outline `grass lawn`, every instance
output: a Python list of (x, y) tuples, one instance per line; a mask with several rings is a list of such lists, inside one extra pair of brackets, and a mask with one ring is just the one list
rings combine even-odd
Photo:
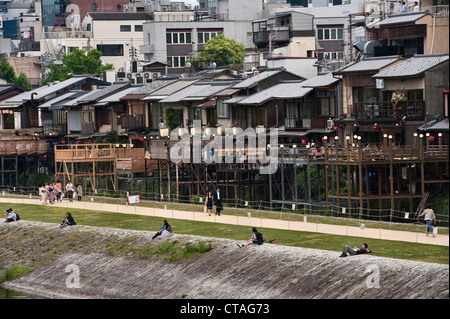
[[(359, 247), (365, 242), (369, 244), (369, 248), (374, 251), (373, 255), (387, 257), (437, 263), (449, 264), (449, 247), (441, 246), (366, 238), (284, 230), (264, 228), (257, 228), (267, 240), (277, 239), (279, 244), (284, 245), (336, 251), (337, 258), (346, 244)], [(162, 223), (163, 218), (137, 215), (85, 210), (70, 210), (78, 225), (83, 225), (136, 230), (157, 231)], [(175, 233), (212, 237), (233, 239), (239, 241), (244, 241), (251, 237), (251, 227), (194, 221), (171, 219), (169, 221)], [(59, 224), (65, 216), (66, 208), (48, 206), (21, 204), (14, 204), (13, 209), (18, 212), (23, 220), (55, 223)], [(12, 205), (8, 203), (0, 203), (0, 211), (4, 211)]]

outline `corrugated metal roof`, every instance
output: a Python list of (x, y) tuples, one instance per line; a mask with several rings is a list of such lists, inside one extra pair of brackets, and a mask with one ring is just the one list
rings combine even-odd
[(25, 101), (30, 101), (33, 93), (37, 93), (37, 95), (34, 95), (34, 99), (37, 100), (44, 98), (49, 95), (57, 92), (58, 91), (77, 84), (87, 79), (89, 76), (75, 76), (71, 78), (62, 82), (58, 83), (48, 86), (46, 85), (30, 91), (22, 93), (11, 98), (6, 101), (7, 102), (17, 103)]
[(138, 88), (135, 88), (134, 91), (133, 91), (128, 94), (132, 95), (137, 94), (135, 95), (145, 94), (147, 95), (152, 93), (159, 89), (172, 83), (176, 81), (175, 79), (169, 79), (171, 80), (163, 79), (156, 79), (158, 80), (154, 80), (150, 83), (145, 84), (145, 85)]
[(449, 54), (441, 54), (439, 55), (416, 55), (400, 63), (394, 65), (388, 68), (373, 76), (373, 78), (382, 78), (401, 77), (416, 76), (421, 74), (444, 62), (449, 60)]
[(228, 87), (234, 84), (234, 82), (229, 82), (223, 83), (225, 82), (216, 83), (208, 82), (206, 83), (196, 83), (185, 88), (179, 91), (174, 93), (163, 99), (159, 102), (166, 103), (171, 103), (183, 101), (188, 101), (203, 100)]
[(147, 96), (147, 98), (151, 97), (152, 96), (167, 96), (187, 87), (199, 81), (199, 79), (191, 79), (189, 80), (178, 80), (155, 91)]
[(120, 91), (130, 86), (130, 84), (127, 80), (127, 82), (121, 82), (115, 83), (110, 86), (105, 87), (97, 89), (92, 91), (88, 94), (84, 95), (82, 99), (78, 100), (78, 104), (85, 103), (92, 103), (97, 101), (118, 91)]
[(254, 94), (237, 103), (240, 104), (261, 104), (271, 99), (285, 99), (300, 98), (304, 96), (314, 89), (310, 88), (302, 88), (302, 82), (296, 81), (294, 82), (284, 82), (273, 86), (267, 89), (260, 92)]
[(110, 103), (119, 102), (122, 97), (137, 89), (135, 88), (137, 87), (130, 87), (125, 89), (97, 101), (98, 104), (106, 103)]
[(233, 88), (237, 88), (241, 89), (253, 87), (255, 85), (259, 82), (283, 71), (284, 70), (268, 70), (245, 80), (233, 86)]
[(423, 17), (429, 13), (426, 12), (420, 12), (418, 13), (408, 14), (392, 15), (385, 19), (380, 21), (378, 24), (380, 26), (388, 25), (392, 24), (409, 23), (413, 22)]
[(340, 79), (334, 77), (332, 72), (328, 72), (330, 73), (318, 75), (301, 82), (301, 86), (304, 87), (313, 87), (311, 88), (318, 87), (327, 87), (339, 81), (340, 81)]
[(357, 72), (364, 72), (377, 71), (399, 60), (399, 56), (390, 56), (388, 57), (381, 57), (367, 58), (358, 62), (354, 62), (343, 68), (332, 73), (335, 75)]
[(79, 97), (83, 95), (88, 93), (90, 91), (71, 91), (69, 92), (64, 94), (60, 96), (50, 100), (40, 105), (39, 104), (39, 108), (44, 108), (52, 106), (64, 101), (64, 100), (74, 98)]
[[(226, 83), (212, 83), (209, 85), (202, 85), (202, 89), (192, 94), (190, 94), (184, 99), (185, 101), (190, 100), (202, 100), (211, 96), (215, 95), (216, 93), (221, 91), (229, 87), (235, 83), (233, 82), (230, 82)], [(194, 84), (194, 86), (201, 85), (199, 84)]]

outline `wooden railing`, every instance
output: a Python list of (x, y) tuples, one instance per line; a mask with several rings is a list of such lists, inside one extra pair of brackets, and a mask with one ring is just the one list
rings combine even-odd
[(14, 140), (10, 141), (0, 141), (0, 155), (21, 155), (25, 154), (29, 155), (38, 154), (45, 154), (48, 150), (48, 146), (47, 141), (43, 140)]
[(372, 122), (395, 121), (402, 120), (406, 121), (415, 120), (423, 120), (425, 115), (425, 101), (404, 101), (397, 104), (390, 102), (359, 102), (355, 103), (355, 113), (357, 122)]

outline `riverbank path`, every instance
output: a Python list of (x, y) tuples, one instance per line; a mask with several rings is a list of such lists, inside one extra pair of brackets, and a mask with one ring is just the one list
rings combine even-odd
[[(290, 230), (358, 237), (429, 244), (445, 246), (449, 246), (449, 235), (438, 234), (437, 237), (427, 236), (423, 230), (424, 226), (420, 226), (417, 232), (392, 230), (377, 228), (360, 227), (307, 222), (308, 221), (295, 221), (255, 217), (230, 215), (223, 214), (219, 216), (214, 215), (210, 216), (202, 212), (187, 211), (127, 205), (102, 203), (93, 201), (75, 201), (71, 202), (67, 201), (59, 202), (51, 205), (57, 207), (64, 207), (72, 211), (76, 209), (91, 210), (150, 216), (159, 217), (167, 219), (179, 219), (206, 222), (237, 225), (243, 226)], [(0, 197), (0, 202), (14, 204), (27, 204), (42, 205), (41, 201), (38, 199)]]

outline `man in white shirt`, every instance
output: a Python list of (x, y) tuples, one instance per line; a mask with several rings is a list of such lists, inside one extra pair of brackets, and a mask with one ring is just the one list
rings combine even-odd
[(419, 215), (419, 217), (424, 216), (425, 216), (424, 219), (426, 223), (427, 227), (427, 237), (429, 233), (432, 233), (434, 238), (436, 236), (433, 234), (433, 230), (432, 221), (435, 225), (436, 221), (436, 218), (433, 209), (431, 209), (431, 205), (429, 202), (426, 206), (426, 208), (423, 212), (423, 213)]

